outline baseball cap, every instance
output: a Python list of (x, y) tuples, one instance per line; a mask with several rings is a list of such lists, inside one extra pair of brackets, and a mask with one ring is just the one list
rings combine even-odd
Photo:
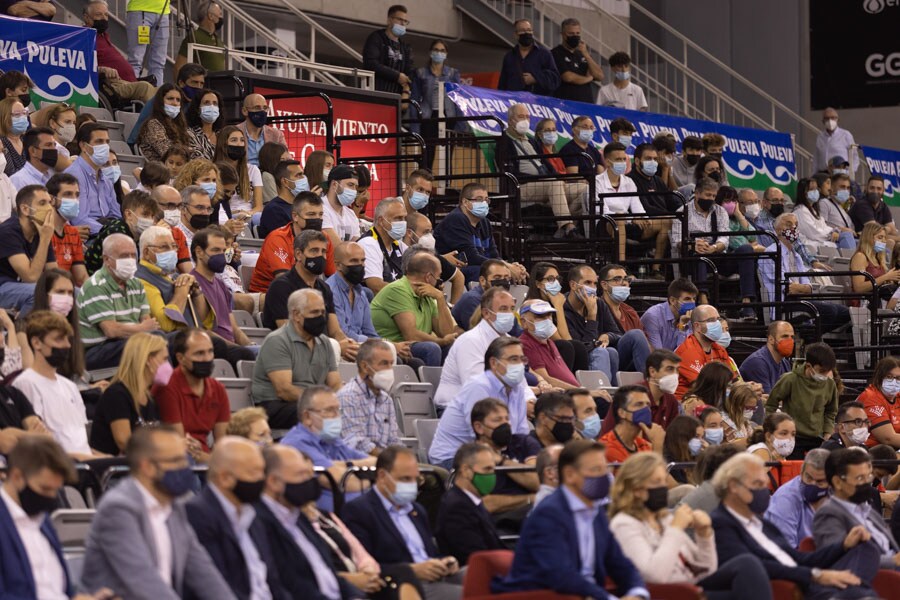
[(346, 179), (354, 178), (358, 179), (357, 171), (350, 165), (341, 164), (333, 167), (329, 173), (328, 181), (340, 181)]
[(530, 312), (540, 316), (555, 313), (556, 311), (554, 307), (545, 301), (535, 301), (530, 304), (524, 305), (519, 310), (520, 314), (524, 314)]
[(849, 161), (845, 158), (841, 156), (833, 156), (829, 161), (829, 166), (834, 167), (849, 166)]

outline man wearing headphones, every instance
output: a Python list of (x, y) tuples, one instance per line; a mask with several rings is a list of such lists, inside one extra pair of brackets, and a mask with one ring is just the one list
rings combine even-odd
[(225, 57), (224, 53), (204, 52), (197, 52), (194, 56), (188, 57), (188, 43), (193, 43), (224, 48), (220, 32), (224, 22), (223, 10), (219, 4), (211, 0), (201, 0), (197, 5), (197, 11), (195, 17), (198, 27), (186, 35), (179, 49), (174, 68), (175, 74), (186, 62), (196, 62), (202, 65), (210, 72), (221, 71), (225, 70)]

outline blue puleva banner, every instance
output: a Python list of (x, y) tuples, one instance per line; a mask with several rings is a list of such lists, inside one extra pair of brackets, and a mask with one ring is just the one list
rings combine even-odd
[(885, 180), (885, 186), (884, 201), (893, 206), (900, 206), (900, 152), (891, 150), (866, 146), (860, 146), (871, 174), (881, 175)]
[(0, 17), (0, 69), (21, 71), (28, 75), (35, 85), (32, 95), (35, 106), (40, 107), (40, 101), (63, 102), (79, 105), (96, 106), (98, 97), (98, 79), (96, 55), (96, 30), (84, 27), (9, 17)]
[[(603, 146), (611, 141), (609, 125), (612, 120), (622, 117), (628, 119), (637, 128), (629, 155), (637, 144), (651, 141), (654, 136), (663, 131), (670, 131), (675, 136), (679, 148), (684, 137), (691, 135), (701, 137), (706, 133), (719, 133), (727, 139), (723, 155), (730, 185), (740, 188), (748, 188), (762, 191), (769, 187), (778, 187), (791, 197), (794, 196), (797, 178), (793, 144), (789, 134), (734, 126), (674, 116), (607, 107), (540, 96), (522, 92), (510, 92), (446, 83), (447, 96), (464, 116), (492, 115), (506, 124), (508, 107), (519, 102), (528, 106), (531, 117), (531, 131), (542, 118), (554, 118), (559, 135), (557, 150), (572, 139), (571, 123), (577, 116), (587, 116), (593, 119), (598, 132), (593, 143), (602, 152)], [(497, 135), (501, 130), (495, 121), (469, 121), (474, 135)]]

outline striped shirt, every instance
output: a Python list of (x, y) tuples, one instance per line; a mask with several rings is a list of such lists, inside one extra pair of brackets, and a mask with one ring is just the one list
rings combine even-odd
[(375, 395), (364, 381), (357, 376), (343, 386), (337, 395), (341, 405), (342, 421), (342, 438), (347, 445), (361, 452), (368, 454), (375, 448), (383, 449), (389, 446), (400, 444), (400, 433), (393, 401), (390, 395), (383, 391)]
[(102, 321), (111, 321), (127, 323), (139, 323), (143, 317), (149, 314), (149, 307), (143, 285), (139, 279), (133, 278), (127, 281), (123, 291), (105, 266), (90, 277), (85, 283), (77, 299), (79, 313), (81, 339), (86, 348), (105, 342), (106, 338), (100, 326)]
[(83, 252), (83, 243), (79, 234), (78, 229), (73, 226), (66, 224), (64, 225), (62, 237), (54, 232), (51, 240), (58, 267), (67, 271), (71, 271), (74, 265), (84, 264), (85, 260)]

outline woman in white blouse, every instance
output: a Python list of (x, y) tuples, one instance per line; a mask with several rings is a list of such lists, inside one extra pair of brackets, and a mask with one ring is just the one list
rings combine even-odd
[(811, 250), (814, 252), (816, 246), (848, 248), (856, 248), (856, 242), (854, 237), (851, 233), (834, 228), (826, 222), (819, 210), (820, 193), (815, 179), (803, 178), (798, 181), (797, 190), (797, 196), (793, 213), (798, 218), (798, 227), (801, 238), (805, 243), (812, 246)]
[[(667, 510), (667, 474), (664, 461), (657, 453), (643, 452), (630, 456), (617, 471), (612, 493), (610, 529), (625, 554), (634, 564), (648, 584), (664, 584), (681, 583), (697, 585), (704, 589), (708, 600), (746, 600), (771, 597), (767, 577), (760, 561), (754, 556), (741, 556), (719, 567), (713, 528), (709, 514), (683, 505), (672, 511)], [(688, 528), (693, 530), (693, 538), (687, 533)]]

